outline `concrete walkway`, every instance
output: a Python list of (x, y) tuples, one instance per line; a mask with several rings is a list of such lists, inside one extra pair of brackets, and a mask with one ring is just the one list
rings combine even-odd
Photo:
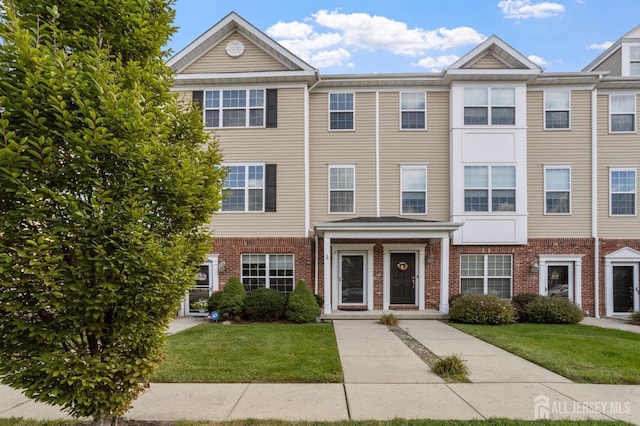
[[(143, 420), (171, 421), (186, 419), (214, 421), (253, 418), (270, 418), (318, 421), (322, 420), (416, 418), (449, 419), (477, 419), (493, 417), (503, 417), (523, 419), (547, 418), (596, 419), (618, 419), (640, 425), (640, 386), (575, 384), (566, 379), (454, 329), (439, 321), (421, 320), (404, 320), (400, 325), (414, 337), (438, 356), (458, 354), (469, 363), (471, 383), (446, 384), (438, 377), (392, 332), (372, 320), (335, 320), (334, 324), (344, 375), (344, 383), (332, 384), (152, 384), (149, 390), (140, 396), (126, 416), (130, 419)], [(0, 418), (19, 417), (42, 419), (68, 418), (56, 408), (32, 402), (8, 387), (0, 385)], [(168, 332), (175, 332), (201, 322), (191, 319), (176, 321)], [(607, 326), (608, 322), (592, 319), (590, 325)]]

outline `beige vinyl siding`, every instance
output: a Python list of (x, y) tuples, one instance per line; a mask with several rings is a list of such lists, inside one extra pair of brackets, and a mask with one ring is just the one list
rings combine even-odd
[(479, 60), (470, 67), (472, 69), (504, 69), (508, 68), (506, 65), (491, 54), (487, 54)]
[[(546, 237), (589, 237), (591, 233), (591, 176), (590, 172), (591, 164), (591, 91), (571, 91), (571, 130), (543, 130), (544, 122), (544, 91), (529, 91), (527, 103), (528, 135), (527, 153), (528, 157), (528, 225), (529, 237), (539, 238)], [(544, 165), (571, 165), (571, 215), (545, 214), (544, 173)]]
[(277, 164), (277, 211), (268, 213), (218, 213), (212, 218), (210, 226), (214, 231), (214, 236), (223, 237), (237, 237), (250, 235), (256, 237), (283, 237), (304, 236), (305, 231), (304, 198), (304, 88), (279, 88), (278, 93), (278, 128), (217, 129), (213, 134), (217, 134), (224, 157), (224, 161), (230, 163), (255, 163)]
[[(610, 168), (637, 168), (640, 173), (640, 146), (638, 133), (624, 134), (609, 133), (609, 95), (598, 95), (598, 193), (600, 199), (598, 205), (598, 233), (601, 238), (640, 238), (640, 216), (638, 212), (638, 192), (636, 192), (636, 216), (631, 217), (617, 216), (610, 217), (609, 213), (610, 205), (610, 189), (609, 174)], [(638, 181), (636, 176), (636, 191), (638, 191)], [(636, 114), (636, 130), (638, 123), (637, 112)], [(640, 110), (637, 104), (636, 111)], [(640, 98), (638, 95), (636, 101)]]
[(594, 71), (599, 71), (608, 72), (610, 76), (622, 76), (622, 49), (620, 48), (602, 63), (595, 68)]
[[(400, 130), (400, 116), (399, 105), (400, 91), (396, 92), (381, 92), (380, 97), (380, 192), (382, 216), (401, 216), (400, 195), (400, 170), (402, 165), (427, 165), (427, 215), (407, 215), (407, 217), (423, 219), (445, 221), (449, 220), (449, 92), (427, 92), (427, 130)], [(414, 90), (402, 90), (408, 92)]]
[[(234, 33), (206, 53), (182, 72), (183, 74), (204, 73), (258, 72), (265, 71), (277, 71), (288, 70), (285, 66), (259, 48), (244, 37), (237, 33)], [(232, 57), (227, 54), (225, 48), (228, 43), (233, 40), (237, 40), (242, 42), (245, 47), (244, 53), (238, 57)]]
[[(355, 92), (355, 131), (328, 131), (328, 92), (310, 94), (310, 203), (311, 223), (337, 220), (354, 217), (376, 216), (375, 148), (375, 92)], [(329, 214), (328, 195), (328, 168), (330, 164), (342, 165), (349, 164), (355, 165), (356, 189), (355, 214)]]

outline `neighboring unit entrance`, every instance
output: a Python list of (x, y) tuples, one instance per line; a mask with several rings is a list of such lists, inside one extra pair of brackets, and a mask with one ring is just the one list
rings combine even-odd
[(415, 260), (416, 256), (414, 252), (404, 253), (398, 253), (392, 252), (390, 255), (390, 301), (391, 305), (406, 304), (412, 305), (416, 304), (416, 264)]
[(635, 285), (636, 267), (636, 265), (613, 265), (613, 310), (615, 314), (633, 312), (634, 310), (638, 310), (638, 291)]

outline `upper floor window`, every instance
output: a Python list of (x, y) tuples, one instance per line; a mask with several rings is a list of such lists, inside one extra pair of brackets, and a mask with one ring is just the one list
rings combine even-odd
[(354, 130), (354, 116), (355, 112), (354, 107), (354, 93), (329, 93), (329, 128), (332, 130)]
[(401, 210), (402, 214), (426, 214), (427, 185), (427, 170), (425, 166), (401, 166)]
[(610, 95), (609, 101), (610, 113), (610, 132), (635, 132), (636, 112), (636, 95), (632, 94), (626, 94), (622, 95)]
[(482, 212), (515, 211), (516, 189), (515, 166), (464, 166), (464, 208), (466, 212)]
[(630, 55), (630, 75), (635, 76), (640, 75), (640, 46), (631, 46), (629, 51)]
[(241, 165), (227, 165), (228, 173), (224, 185), (226, 196), (222, 203), (222, 212), (260, 212), (264, 211), (264, 165), (260, 164), (243, 164)]
[(461, 276), (460, 291), (463, 294), (491, 294), (503, 299), (511, 299), (512, 265), (512, 259), (511, 255), (502, 255), (462, 254), (460, 260)]
[(568, 167), (553, 166), (555, 167), (545, 167), (544, 171), (545, 187), (545, 214), (570, 214), (571, 176), (571, 169)]
[(331, 165), (329, 168), (329, 213), (355, 213), (355, 166), (351, 165)]
[(265, 103), (265, 91), (262, 89), (234, 89), (232, 90), (208, 90), (204, 92), (204, 107), (205, 127), (213, 128), (240, 127), (264, 127)]
[(610, 215), (621, 215), (632, 216), (636, 214), (636, 169), (610, 169)]
[(515, 88), (496, 88), (474, 87), (468, 87), (464, 89), (464, 125), (515, 125)]
[(570, 91), (544, 91), (545, 115), (544, 120), (545, 122), (545, 129), (568, 129), (570, 126)]
[(401, 129), (426, 129), (426, 92), (404, 92), (400, 94)]
[(274, 289), (286, 295), (292, 292), (294, 288), (294, 258), (292, 254), (241, 254), (242, 271), (241, 280), (248, 292), (260, 288), (269, 288)]

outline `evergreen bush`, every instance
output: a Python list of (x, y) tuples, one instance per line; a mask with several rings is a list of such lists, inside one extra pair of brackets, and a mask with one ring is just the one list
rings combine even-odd
[(217, 309), (221, 318), (227, 320), (240, 320), (244, 313), (246, 295), (246, 291), (244, 286), (237, 277), (231, 277), (225, 286), (220, 297), (219, 297)]
[(208, 312), (218, 311), (218, 303), (223, 293), (222, 289), (217, 291), (213, 292), (208, 299), (207, 304), (207, 306)]
[(504, 324), (513, 322), (515, 313), (514, 309), (510, 302), (491, 295), (469, 294), (464, 294), (455, 300), (450, 308), (449, 316), (452, 321), (473, 324)]
[(290, 294), (286, 308), (286, 317), (291, 321), (299, 323), (306, 323), (315, 321), (315, 318), (320, 316), (321, 311), (313, 294), (303, 280), (299, 280), (296, 285), (294, 291)]
[(516, 313), (516, 319), (520, 322), (528, 322), (528, 318), (526, 312), (526, 306), (533, 301), (543, 296), (536, 293), (523, 293), (513, 296), (512, 303), (515, 309)]
[(567, 324), (574, 324), (580, 322), (584, 316), (580, 307), (573, 302), (567, 299), (559, 297), (540, 297), (533, 301), (526, 306), (525, 311), (529, 322), (538, 323)]
[(248, 293), (245, 303), (245, 313), (247, 318), (252, 321), (270, 322), (279, 320), (283, 316), (286, 302), (286, 298), (283, 294), (276, 290), (267, 288), (260, 288)]

